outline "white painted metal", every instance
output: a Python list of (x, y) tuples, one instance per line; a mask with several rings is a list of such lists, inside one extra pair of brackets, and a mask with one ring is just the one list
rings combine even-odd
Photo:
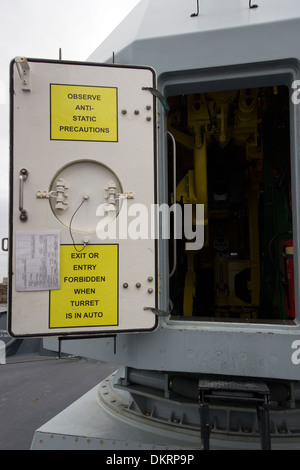
[[(156, 321), (155, 315), (144, 307), (155, 307), (156, 287), (156, 259), (155, 238), (132, 240), (126, 231), (124, 239), (99, 237), (97, 209), (100, 204), (107, 203), (107, 184), (114, 180), (116, 194), (119, 198), (114, 206), (114, 218), (118, 216), (127, 217), (127, 211), (136, 203), (143, 204), (150, 214), (151, 206), (155, 201), (155, 105), (152, 94), (142, 87), (153, 87), (155, 82), (154, 72), (151, 68), (107, 66), (33, 60), (27, 59), (26, 63), (30, 67), (31, 89), (25, 91), (17, 69), (16, 61), (12, 66), (12, 123), (11, 214), (12, 220), (10, 241), (12, 261), (11, 271), (10, 324), (10, 333), (15, 336), (38, 335), (56, 335), (118, 331), (133, 331), (154, 329)], [(17, 232), (45, 231), (54, 230), (60, 232), (60, 245), (72, 245), (71, 233), (80, 251), (86, 242), (89, 246), (116, 244), (119, 248), (117, 289), (119, 293), (119, 316), (117, 325), (75, 326), (49, 327), (49, 290), (20, 292), (16, 290), (15, 281), (16, 257), (16, 236)], [(116, 116), (117, 120), (117, 136), (111, 141), (88, 141), (94, 135), (87, 133), (87, 140), (60, 140), (51, 134), (51, 114), (66, 104), (54, 103), (51, 109), (50, 84), (67, 85), (78, 94), (76, 86), (113, 88), (117, 90)], [(20, 188), (22, 192), (22, 203), (29, 219), (20, 220), (19, 197)], [(24, 167), (29, 175), (19, 183), (19, 173)], [(75, 110), (75, 105), (81, 105), (83, 101), (74, 100), (74, 114), (85, 114)], [(134, 198), (128, 198), (124, 193), (134, 194)], [(91, 274), (91, 270), (75, 274)], [(73, 298), (79, 302), (81, 297), (77, 295)], [(111, 262), (116, 263), (116, 256)], [(88, 288), (94, 287), (90, 282)], [(136, 288), (138, 282), (142, 287)]]

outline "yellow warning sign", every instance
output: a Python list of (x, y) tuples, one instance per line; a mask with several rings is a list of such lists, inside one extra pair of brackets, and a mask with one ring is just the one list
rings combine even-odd
[(105, 326), (118, 325), (118, 245), (113, 244), (111, 245), (87, 245), (83, 251), (76, 251), (74, 245), (61, 245), (60, 266), (61, 289), (50, 291), (50, 297), (49, 328), (55, 328)]
[(111, 87), (89, 86), (85, 86), (54, 84), (50, 84), (51, 118), (51, 127), (50, 136), (51, 140), (101, 141), (105, 141), (116, 142), (118, 139), (117, 124), (117, 88)]

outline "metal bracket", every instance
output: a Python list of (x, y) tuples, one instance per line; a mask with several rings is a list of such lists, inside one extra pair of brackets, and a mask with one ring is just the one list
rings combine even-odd
[(258, 5), (257, 4), (253, 4), (252, 6), (252, 0), (249, 0), (249, 8), (251, 9), (258, 8)]
[(65, 181), (61, 178), (59, 178), (56, 183), (56, 188), (55, 195), (52, 195), (50, 191), (50, 196), (55, 197), (56, 199), (55, 209), (60, 210), (64, 210), (68, 207), (68, 203), (66, 200), (68, 197), (65, 191), (69, 188), (67, 186)]
[(105, 189), (105, 199), (106, 199), (108, 204), (116, 205), (116, 183), (113, 181), (109, 181), (106, 186)]
[(68, 196), (66, 193), (66, 191), (68, 188), (65, 181), (61, 178), (59, 178), (56, 182), (56, 190), (49, 191), (45, 190), (37, 190), (36, 193), (36, 198), (39, 199), (49, 199), (51, 198), (56, 199), (55, 208), (56, 209), (60, 210), (64, 210), (68, 208), (68, 204), (67, 200)]
[(108, 204), (111, 205), (115, 206), (117, 200), (126, 199), (134, 199), (134, 192), (130, 191), (119, 193), (116, 192), (116, 185), (115, 181), (109, 181), (106, 186), (105, 189), (105, 198)]
[(26, 91), (30, 91), (30, 68), (27, 59), (23, 57), (17, 57), (16, 56), (15, 61), (20, 78), (22, 82), (22, 90)]
[(168, 114), (170, 110), (170, 108), (165, 98), (160, 91), (155, 88), (149, 87), (142, 87), (142, 90), (147, 90), (151, 92), (153, 96), (157, 97), (160, 101), (165, 110), (166, 114)]
[(148, 310), (152, 311), (155, 315), (163, 317), (169, 316), (169, 313), (165, 311), (152, 307), (144, 307), (145, 312), (147, 310)]
[(197, 12), (190, 15), (191, 17), (195, 17), (199, 16), (200, 11), (199, 4), (199, 0), (197, 0)]

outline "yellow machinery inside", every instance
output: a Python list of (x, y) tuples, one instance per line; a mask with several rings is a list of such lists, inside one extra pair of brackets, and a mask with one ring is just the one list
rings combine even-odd
[[(198, 251), (185, 251), (185, 242), (177, 239), (177, 270), (170, 280), (170, 296), (173, 316), (193, 317), (228, 320), (241, 319), (253, 321), (270, 320), (292, 320), (294, 316), (292, 216), (290, 160), (289, 100), (288, 89), (284, 86), (231, 90), (169, 97), (168, 130), (176, 140), (177, 162), (177, 180), (176, 199), (179, 204), (204, 204), (204, 246)], [(172, 188), (172, 168), (171, 148), (169, 154), (169, 187)], [(173, 204), (173, 195), (170, 188), (169, 203)]]

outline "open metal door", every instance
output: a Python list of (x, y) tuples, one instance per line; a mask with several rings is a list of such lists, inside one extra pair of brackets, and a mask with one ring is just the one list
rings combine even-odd
[(150, 67), (142, 67), (28, 59), (19, 57), (11, 62), (11, 139), (10, 184), (9, 286), (9, 332), (13, 337), (110, 334), (132, 331), (150, 331), (156, 329), (157, 288), (155, 218), (154, 209), (156, 200), (156, 116), (155, 99), (151, 91), (155, 86), (155, 73)]

